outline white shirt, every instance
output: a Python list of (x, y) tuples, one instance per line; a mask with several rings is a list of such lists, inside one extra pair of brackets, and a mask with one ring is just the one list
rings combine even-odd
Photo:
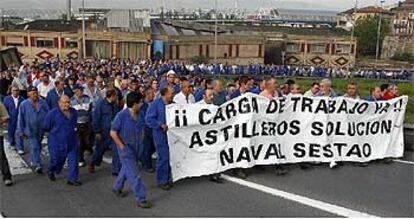
[(53, 83), (49, 82), (48, 86), (47, 84), (46, 86), (43, 82), (41, 83), (37, 86), (38, 90), (40, 96), (46, 98), (49, 91), (53, 89), (54, 88)]
[(205, 104), (207, 103), (203, 100), (205, 99), (203, 99), (198, 102), (196, 103), (199, 104)]
[(19, 99), (17, 96), (17, 98), (13, 96), (12, 96), (15, 106), (16, 110), (18, 107), (18, 103)]
[(182, 104), (191, 104), (195, 103), (195, 99), (193, 95), (191, 94), (188, 95), (188, 98), (186, 98), (186, 96), (181, 92), (179, 92), (179, 93), (175, 95), (173, 100), (175, 103)]

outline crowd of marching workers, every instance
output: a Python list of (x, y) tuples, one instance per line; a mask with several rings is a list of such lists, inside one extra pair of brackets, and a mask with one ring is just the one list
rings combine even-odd
[[(220, 105), (247, 92), (251, 92), (269, 98), (281, 98), (289, 94), (302, 94), (306, 96), (323, 96), (336, 97), (340, 94), (332, 89), (332, 82), (326, 78), (306, 88), (301, 86), (291, 79), (281, 82), (273, 76), (292, 76), (302, 74), (300, 68), (285, 66), (280, 67), (272, 66), (271, 73), (267, 73), (266, 66), (262, 69), (262, 65), (248, 65), (248, 74), (237, 66), (229, 70), (226, 65), (189, 65), (172, 62), (141, 60), (134, 62), (111, 59), (79, 62), (52, 60), (35, 61), (1, 72), (0, 78), (0, 123), (7, 127), (7, 140), (11, 148), (21, 155), (30, 154), (31, 166), (36, 174), (45, 173), (53, 183), (67, 161), (68, 168), (67, 185), (80, 186), (79, 168), (85, 167), (92, 175), (101, 164), (105, 153), (110, 150), (112, 157), (112, 175), (117, 177), (112, 187), (116, 196), (122, 197), (126, 194), (122, 191), (125, 181), (132, 187), (137, 206), (144, 208), (152, 207), (146, 197), (145, 188), (139, 173), (139, 169), (155, 174), (157, 185), (164, 190), (169, 190), (172, 186), (170, 173), (169, 150), (165, 111), (166, 105), (173, 103), (190, 104), (202, 103)], [(367, 101), (388, 100), (398, 96), (398, 86), (394, 84), (383, 84), (371, 88)], [(1, 169), (5, 186), (12, 186), (12, 178), (4, 149), (4, 143), (1, 130), (0, 137)], [(357, 84), (350, 82), (342, 95), (349, 98), (359, 99)], [(46, 133), (49, 156), (47, 170), (45, 170), (41, 155), (42, 141)], [(204, 77), (216, 73), (228, 73), (240, 75), (227, 84), (218, 78)], [(333, 76), (320, 73), (325, 71), (311, 67), (310, 75), (321, 77)], [(247, 178), (247, 172), (243, 169), (232, 169), (233, 174), (241, 178)], [(283, 165), (276, 165), (276, 174), (283, 175), (288, 171)], [(210, 176), (211, 181), (219, 183), (224, 182), (219, 173)], [(311, 164), (300, 164), (302, 168), (309, 168)], [(361, 166), (368, 165), (362, 162)], [(157, 161), (152, 161), (155, 156)]]

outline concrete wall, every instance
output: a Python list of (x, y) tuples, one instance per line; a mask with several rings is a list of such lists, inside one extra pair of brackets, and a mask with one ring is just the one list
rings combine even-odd
[(383, 41), (381, 57), (385, 59), (389, 59), (395, 55), (397, 53), (405, 53), (403, 52), (414, 54), (414, 35), (410, 35), (400, 36), (397, 35), (393, 36), (389, 36), (385, 37), (384, 41)]

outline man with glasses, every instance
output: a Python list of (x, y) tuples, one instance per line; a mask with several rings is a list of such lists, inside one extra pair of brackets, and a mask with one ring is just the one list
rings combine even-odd
[(20, 135), (16, 133), (17, 126), (18, 112), (20, 105), (24, 100), (24, 98), (19, 95), (20, 92), (18, 87), (16, 86), (12, 86), (12, 90), (11, 88), (12, 94), (10, 95), (5, 97), (4, 102), (5, 107), (9, 115), (8, 126), (7, 125), (8, 135), (8, 140), (10, 144), (11, 147), (15, 148), (18, 152), (19, 156), (24, 154), (24, 146), (23, 141)]

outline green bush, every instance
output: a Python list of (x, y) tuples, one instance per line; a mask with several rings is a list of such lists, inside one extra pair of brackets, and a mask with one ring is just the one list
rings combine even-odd
[(408, 52), (404, 52), (402, 53), (397, 53), (390, 59), (397, 61), (405, 61), (410, 63), (414, 63), (414, 54)]

